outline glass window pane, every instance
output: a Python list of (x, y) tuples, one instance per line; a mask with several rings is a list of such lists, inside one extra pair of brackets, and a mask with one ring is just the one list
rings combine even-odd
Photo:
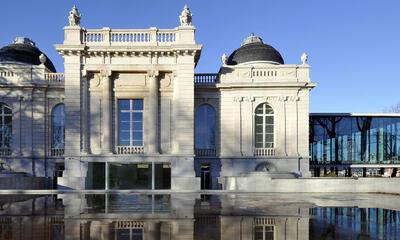
[(133, 134), (133, 140), (137, 140), (142, 141), (143, 139), (143, 132), (141, 131), (134, 131)]
[(142, 122), (143, 120), (143, 112), (133, 112), (132, 115), (133, 121), (137, 121)]
[(120, 121), (119, 125), (119, 129), (122, 130), (124, 130), (129, 131), (130, 129), (130, 122), (128, 121)]
[(130, 113), (128, 112), (120, 112), (119, 115), (119, 121), (124, 121), (129, 122), (130, 120)]
[(143, 100), (141, 99), (134, 99), (133, 102), (133, 110), (143, 110)]
[(133, 125), (132, 128), (133, 126), (132, 130), (135, 131), (141, 131), (143, 129), (143, 125), (142, 122), (135, 122), (131, 125)]
[(124, 100), (118, 100), (118, 106), (119, 110), (129, 110), (130, 108), (130, 100), (122, 99)]

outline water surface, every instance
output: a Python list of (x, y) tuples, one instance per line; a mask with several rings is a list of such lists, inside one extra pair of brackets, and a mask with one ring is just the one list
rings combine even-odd
[(159, 194), (147, 195), (131, 193), (117, 194), (77, 194), (70, 193), (54, 195), (0, 195), (0, 239), (93, 239), (144, 240), (189, 239), (221, 240), (318, 239), (400, 239), (400, 197), (391, 195), (365, 194), (222, 194), (211, 195), (191, 194)]

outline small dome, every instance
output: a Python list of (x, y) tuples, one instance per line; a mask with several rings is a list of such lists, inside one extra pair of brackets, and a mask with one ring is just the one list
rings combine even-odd
[(35, 43), (31, 40), (27, 38), (21, 37), (17, 37), (13, 43), (0, 49), (0, 62), (17, 62), (35, 65), (40, 65), (41, 63), (40, 57), (42, 54), (47, 58), (42, 58), (42, 60), (45, 60), (44, 64), (51, 72), (57, 72), (53, 64), (49, 58), (36, 47)]
[(243, 63), (257, 61), (269, 62), (275, 64), (284, 64), (284, 61), (280, 53), (276, 49), (269, 45), (263, 43), (261, 38), (253, 34), (245, 39), (241, 47), (237, 49), (229, 56), (227, 64), (230, 65), (242, 64)]

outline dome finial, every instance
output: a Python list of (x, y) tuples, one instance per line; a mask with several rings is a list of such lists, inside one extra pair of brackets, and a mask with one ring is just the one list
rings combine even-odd
[(258, 36), (255, 35), (253, 31), (247, 38), (245, 38), (244, 42), (243, 40), (242, 46), (247, 44), (254, 43), (263, 43), (262, 38)]
[(31, 39), (24, 37), (16, 37), (13, 42), (13, 44), (24, 44), (34, 46), (36, 46), (35, 41), (34, 43)]

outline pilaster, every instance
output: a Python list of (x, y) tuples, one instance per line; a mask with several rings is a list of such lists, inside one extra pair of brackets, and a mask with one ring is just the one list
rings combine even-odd
[(159, 81), (158, 77), (159, 73), (158, 71), (148, 71), (149, 81), (149, 107), (148, 112), (149, 116), (148, 121), (149, 119), (148, 135), (149, 139), (148, 144), (148, 154), (154, 154), (159, 153), (159, 148), (158, 119), (159, 119), (158, 114), (159, 85)]
[(113, 140), (112, 131), (112, 97), (111, 88), (112, 84), (111, 71), (103, 70), (101, 72), (102, 83), (103, 81), (102, 88), (102, 103), (101, 105), (102, 109), (101, 114), (102, 112), (102, 148), (102, 152), (106, 154), (110, 154), (113, 152), (112, 147), (112, 138)]

